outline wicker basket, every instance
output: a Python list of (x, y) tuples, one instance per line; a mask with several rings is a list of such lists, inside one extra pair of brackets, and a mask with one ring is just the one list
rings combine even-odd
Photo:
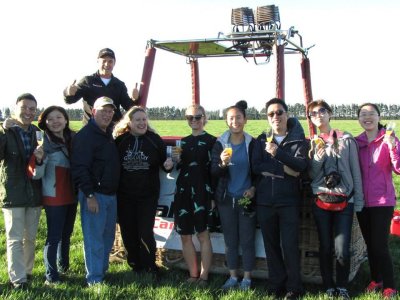
[[(320, 274), (319, 263), (319, 246), (318, 235), (315, 223), (311, 209), (311, 198), (305, 195), (301, 208), (300, 214), (299, 242), (299, 249), (301, 257), (301, 266), (302, 278), (304, 282), (315, 283), (321, 283), (322, 279)], [(356, 216), (354, 215), (352, 231), (350, 271), (349, 281), (354, 278), (361, 264), (366, 258), (366, 247), (363, 239), (361, 233)], [(157, 262), (161, 265), (183, 269), (188, 269), (183, 259), (182, 252), (178, 250), (163, 249), (159, 248), (157, 251)], [(123, 244), (119, 226), (117, 226), (115, 241), (110, 261), (124, 261), (126, 258), (126, 252)], [(225, 262), (225, 254), (213, 254), (213, 263), (210, 271), (213, 273), (228, 274), (229, 272)], [(266, 259), (257, 257), (255, 269), (252, 274), (254, 278), (268, 278), (268, 269)]]
[(115, 238), (112, 250), (111, 250), (109, 262), (122, 262), (126, 261), (127, 253), (123, 244), (123, 242), (120, 228), (119, 224), (116, 224)]

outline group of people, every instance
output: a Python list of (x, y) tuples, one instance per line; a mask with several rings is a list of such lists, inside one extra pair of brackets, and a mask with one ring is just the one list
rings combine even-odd
[[(33, 94), (23, 94), (17, 98), (14, 117), (6, 120), (0, 129), (0, 198), (6, 227), (8, 270), (10, 281), (15, 288), (25, 288), (32, 274), (36, 236), (42, 204), (46, 212), (47, 236), (44, 252), (46, 285), (58, 284), (69, 267), (69, 245), (79, 201), (80, 206), (87, 284), (92, 285), (103, 282), (109, 263), (109, 256), (114, 240), (117, 219), (120, 226), (128, 263), (134, 272), (149, 272), (158, 276), (153, 228), (160, 190), (159, 169), (169, 172), (175, 167), (179, 171), (174, 202), (175, 231), (181, 236), (183, 256), (189, 271), (188, 284), (207, 286), (213, 251), (209, 231), (209, 213), (218, 209), (225, 245), (229, 277), (221, 288), (248, 290), (252, 284), (251, 274), (255, 264), (255, 234), (257, 223), (261, 230), (268, 266), (268, 292), (276, 296), (296, 300), (303, 295), (299, 247), (299, 220), (303, 180), (310, 179), (313, 194), (312, 207), (319, 238), (320, 269), (325, 291), (328, 297), (350, 298), (347, 289), (350, 265), (350, 246), (353, 217), (355, 211), (367, 246), (371, 277), (367, 291), (383, 290), (383, 297), (390, 298), (396, 294), (392, 263), (388, 245), (389, 228), (396, 200), (391, 171), (400, 174), (400, 143), (393, 133), (389, 135), (380, 121), (380, 111), (374, 103), (361, 104), (358, 112), (359, 122), (365, 132), (355, 138), (348, 133), (331, 127), (332, 108), (323, 100), (313, 101), (307, 106), (307, 115), (320, 132), (308, 141), (298, 120), (289, 116), (288, 107), (282, 99), (274, 98), (267, 102), (265, 108), (270, 129), (255, 138), (245, 132), (247, 102), (242, 100), (224, 110), (227, 129), (218, 139), (204, 130), (207, 120), (205, 109), (199, 105), (190, 105), (184, 113), (192, 134), (181, 139), (181, 151), (172, 158), (166, 154), (166, 146), (160, 136), (149, 126), (146, 109), (135, 105), (137, 90), (130, 97), (123, 82), (112, 75), (115, 59), (115, 53), (107, 47), (98, 54), (99, 71), (64, 89), (65, 102), (72, 103), (84, 98), (85, 126), (76, 134), (70, 129), (68, 115), (62, 106), (50, 106), (40, 114), (37, 127), (31, 124), (36, 114), (37, 102)], [(193, 235), (198, 238), (200, 246), (200, 267), (193, 241)], [(44, 132), (43, 145), (40, 140), (39, 128)], [(122, 117), (119, 106), (127, 110)], [(334, 262), (337, 276), (334, 280)]]

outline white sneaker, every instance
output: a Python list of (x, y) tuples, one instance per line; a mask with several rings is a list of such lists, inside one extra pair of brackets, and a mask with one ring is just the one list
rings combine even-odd
[(233, 289), (238, 287), (238, 280), (237, 278), (229, 277), (221, 288), (222, 290), (226, 290)]

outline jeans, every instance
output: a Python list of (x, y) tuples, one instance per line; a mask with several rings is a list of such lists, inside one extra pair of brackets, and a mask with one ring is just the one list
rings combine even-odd
[(27, 207), (3, 208), (4, 219), (7, 242), (7, 250), (8, 272), (11, 283), (23, 283), (27, 281), (27, 275), (31, 275), (33, 269), (35, 253), (35, 245), (38, 226), (42, 207)]
[(300, 293), (304, 292), (301, 280), (300, 267), (299, 234), (299, 207), (295, 206), (283, 206), (279, 207), (271, 206), (257, 206), (257, 216), (260, 227), (262, 233), (267, 260), (269, 274), (270, 290), (278, 292), (286, 289), (286, 291)]
[(144, 270), (149, 271), (156, 270), (156, 243), (153, 230), (157, 206), (157, 198), (137, 199), (126, 197), (118, 197), (118, 220), (120, 227), (124, 245), (128, 253), (127, 260), (129, 265), (135, 270)]
[[(320, 269), (324, 287), (326, 289), (337, 287), (347, 288), (350, 266), (350, 247), (352, 227), (354, 212), (354, 204), (350, 202), (343, 211), (330, 211), (319, 208), (314, 203), (313, 208), (313, 212), (317, 227), (319, 239), (319, 247)], [(336, 286), (333, 277), (333, 248), (336, 264)]]
[(357, 214), (358, 219), (362, 234), (367, 246), (368, 258), (370, 269), (371, 279), (377, 282), (383, 281), (383, 288), (395, 288), (393, 265), (389, 247), (389, 240), (390, 226), (393, 215), (394, 207), (392, 206), (388, 206), (386, 207), (364, 207), (362, 211)]
[(43, 253), (44, 259), (46, 280), (52, 282), (60, 280), (57, 265), (58, 260), (58, 266), (62, 272), (66, 272), (69, 268), (69, 260), (70, 240), (73, 230), (77, 209), (77, 204), (69, 204), (71, 205), (51, 206), (44, 206), (47, 223), (47, 237)]
[(97, 193), (94, 193), (99, 206), (99, 210), (96, 214), (88, 211), (87, 200), (82, 191), (79, 191), (79, 200), (81, 207), (81, 220), (84, 243), (84, 253), (86, 272), (86, 280), (89, 285), (102, 282), (105, 274), (108, 269), (109, 261), (109, 256), (114, 242), (115, 234), (117, 207), (116, 196)]
[(250, 217), (243, 214), (243, 207), (237, 204), (237, 198), (233, 202), (233, 197), (226, 197), (224, 202), (218, 203), (218, 207), (225, 244), (227, 265), (230, 271), (238, 269), (239, 261), (239, 245), (242, 251), (242, 255), (243, 271), (250, 272), (254, 269), (255, 261), (255, 240), (256, 218), (255, 216)]

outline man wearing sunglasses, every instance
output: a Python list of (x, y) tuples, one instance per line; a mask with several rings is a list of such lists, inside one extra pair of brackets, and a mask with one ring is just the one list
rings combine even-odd
[(285, 295), (284, 299), (299, 299), (303, 293), (300, 272), (299, 239), (298, 235), (299, 221), (299, 204), (301, 200), (301, 195), (299, 187), (299, 174), (307, 170), (307, 158), (308, 144), (305, 138), (303, 129), (297, 119), (288, 117), (287, 106), (283, 100), (274, 97), (266, 103), (267, 118), (271, 129), (272, 139), (266, 137), (265, 132), (258, 137), (253, 150), (252, 163), (253, 172), (261, 177), (256, 188), (257, 192), (257, 215), (263, 238), (268, 265), (270, 288), (270, 292), (278, 297)]

